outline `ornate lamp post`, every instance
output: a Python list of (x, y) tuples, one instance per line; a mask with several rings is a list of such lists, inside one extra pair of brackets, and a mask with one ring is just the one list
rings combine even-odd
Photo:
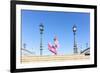
[(22, 49), (26, 49), (26, 44), (24, 42), (23, 46), (24, 48)]
[(44, 29), (44, 27), (42, 23), (39, 25), (40, 29), (40, 53), (41, 57), (43, 54), (43, 50), (42, 41), (42, 37)]
[(76, 40), (76, 33), (77, 29), (76, 25), (73, 25), (73, 29), (72, 27), (73, 31), (74, 37), (74, 46), (73, 51), (74, 49), (74, 54), (77, 54), (78, 52)]

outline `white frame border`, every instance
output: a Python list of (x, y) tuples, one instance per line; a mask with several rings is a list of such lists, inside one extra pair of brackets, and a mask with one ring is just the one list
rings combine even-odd
[[(94, 9), (88, 9), (82, 8), (78, 8), (64, 7), (59, 7), (45, 6), (41, 6), (37, 5), (39, 6), (33, 5), (16, 5), (16, 69), (25, 68), (32, 68), (47, 67), (62, 66), (66, 66), (79, 65), (94, 64)], [(20, 28), (21, 24), (20, 26), (21, 22), (21, 9), (34, 10), (50, 11), (56, 11), (60, 12), (58, 11), (67, 12), (89, 12), (90, 14), (90, 49), (91, 47), (90, 52), (90, 60), (86, 61), (87, 60), (81, 61), (68, 61), (67, 63), (65, 62), (54, 62), (42, 63), (44, 62), (40, 63), (42, 62), (38, 63), (22, 64), (20, 62), (20, 52), (21, 46), (20, 48), (21, 44), (20, 42), (21, 38), (20, 36), (21, 30)]]

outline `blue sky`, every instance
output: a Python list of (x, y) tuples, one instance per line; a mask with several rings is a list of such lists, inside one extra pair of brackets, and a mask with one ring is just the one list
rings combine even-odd
[(40, 34), (39, 25), (42, 23), (44, 25), (43, 40), (43, 55), (52, 55), (52, 54), (48, 49), (48, 42), (51, 42), (53, 45), (53, 41), (55, 34), (58, 38), (59, 44), (60, 46), (57, 51), (58, 51), (59, 56), (60, 55), (67, 54), (72, 54), (73, 52), (73, 33), (72, 28), (75, 23), (77, 27), (76, 37), (78, 48), (82, 50), (86, 48), (86, 43), (90, 44), (90, 15), (89, 13), (69, 12), (59, 12), (43, 11), (27, 10), (21, 10), (21, 15), (22, 21), (21, 19), (22, 31), (22, 46), (23, 48), (23, 43), (26, 43), (26, 49), (30, 51), (35, 52), (35, 55), (39, 55), (40, 53)]

